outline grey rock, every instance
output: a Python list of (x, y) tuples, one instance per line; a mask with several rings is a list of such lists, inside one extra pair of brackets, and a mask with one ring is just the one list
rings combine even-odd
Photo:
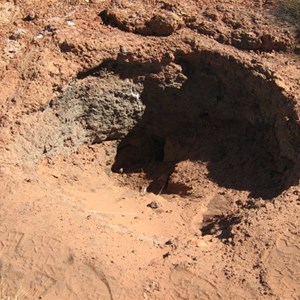
[(123, 138), (136, 124), (143, 115), (145, 108), (141, 100), (141, 94), (144, 87), (140, 84), (136, 84), (128, 79), (123, 80), (116, 76), (112, 75), (108, 75), (102, 78), (91, 76), (76, 82), (68, 88), (62, 97), (53, 103), (52, 108), (59, 119), (62, 126), (62, 131), (67, 135), (72, 136), (72, 139), (78, 139), (83, 143), (90, 143)]

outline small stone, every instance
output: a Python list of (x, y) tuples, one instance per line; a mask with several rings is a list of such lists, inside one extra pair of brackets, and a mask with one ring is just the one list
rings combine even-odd
[(156, 209), (160, 207), (160, 205), (157, 201), (153, 201), (146, 206), (149, 207), (153, 209)]
[(140, 189), (140, 193), (144, 195), (145, 193), (146, 195), (147, 190), (147, 186), (141, 186)]
[(155, 15), (149, 20), (145, 23), (146, 26), (145, 31), (146, 35), (163, 36), (168, 36), (172, 34), (182, 27), (182, 21), (177, 15), (170, 12), (166, 12), (163, 14), (157, 14)]
[(27, 16), (26, 16), (22, 19), (25, 21), (31, 21), (37, 18), (37, 16), (35, 12), (31, 11), (30, 11)]
[(128, 54), (128, 51), (126, 47), (122, 46), (120, 46), (120, 54), (124, 55), (124, 56)]
[(172, 245), (173, 243), (173, 241), (171, 239), (167, 241), (166, 240), (165, 245)]
[(75, 24), (72, 20), (68, 20), (66, 21), (67, 25), (71, 26), (75, 26)]
[(44, 36), (42, 34), (38, 34), (35, 38), (38, 39), (42, 39)]

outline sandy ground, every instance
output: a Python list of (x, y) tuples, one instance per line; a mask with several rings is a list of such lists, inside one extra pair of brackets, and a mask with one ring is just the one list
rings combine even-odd
[[(299, 247), (298, 214), (299, 197), (297, 189), (274, 202), (253, 201), (235, 213), (237, 217), (246, 213), (242, 223), (234, 229), (235, 233), (234, 239), (224, 240), (215, 237), (217, 231), (202, 236), (199, 229), (205, 215), (224, 213), (228, 210), (229, 203), (242, 196), (234, 191), (216, 188), (202, 198), (182, 198), (178, 196), (162, 196), (136, 191), (129, 187), (120, 185), (109, 167), (111, 145), (85, 147), (72, 156), (45, 159), (34, 170), (14, 171), (7, 176), (1, 197), (1, 272), (3, 293), (19, 293), (30, 299), (186, 299), (275, 299), (279, 294), (281, 299), (298, 298)], [(153, 202), (157, 203), (158, 208), (148, 207)]]
[[(48, 144), (57, 138), (58, 126), (45, 111), (50, 101), (62, 95), (79, 73), (97, 66), (106, 59), (122, 59), (156, 67), (177, 53), (190, 53), (195, 43), (208, 51), (218, 51), (226, 57), (238, 58), (241, 64), (250, 61), (261, 78), (274, 83), (291, 102), (285, 105), (295, 111), (295, 124), (299, 124), (300, 69), (297, 40), (292, 25), (276, 22), (270, 12), (273, 6), (267, 1), (199, 1), (175, 2), (173, 10), (157, 29), (156, 21), (148, 22), (152, 12), (159, 14), (161, 10), (160, 1), (119, 1), (115, 4), (108, 1), (27, 1), (0, 1), (0, 85), (1, 89), (0, 104), (0, 299), (212, 299), (300, 299), (300, 254), (299, 209), (300, 201), (299, 170), (295, 167), (294, 181), (271, 198), (251, 196), (251, 188), (234, 188), (211, 178), (207, 160), (195, 161), (186, 158), (176, 164), (169, 181), (180, 185), (179, 192), (165, 186), (166, 178), (158, 177), (159, 189), (154, 194), (147, 188), (152, 181), (145, 170), (130, 172), (122, 169), (112, 173), (120, 139), (99, 142), (81, 141), (74, 143), (70, 140), (48, 152)], [(228, 171), (228, 177), (243, 177), (243, 173), (233, 166), (234, 176)], [(237, 29), (258, 34), (242, 38), (244, 33), (230, 32)], [(267, 43), (261, 42), (266, 31), (274, 37)], [(285, 136), (283, 143), (292, 137)], [(81, 136), (75, 129), (73, 135)], [(134, 23), (131, 18), (140, 20)]]

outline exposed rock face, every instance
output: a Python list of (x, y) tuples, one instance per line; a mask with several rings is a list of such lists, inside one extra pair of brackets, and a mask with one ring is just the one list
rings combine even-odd
[(81, 144), (88, 144), (99, 143), (104, 140), (121, 139), (136, 125), (143, 115), (145, 107), (141, 100), (141, 95), (143, 91), (143, 85), (134, 83), (129, 79), (121, 79), (117, 76), (107, 75), (95, 77), (90, 76), (81, 80), (77, 80), (70, 84), (61, 97), (52, 99), (46, 107), (33, 113), (29, 116), (24, 116), (18, 121), (19, 127), (19, 134), (12, 147), (20, 160), (26, 156), (30, 157), (33, 161), (40, 159), (43, 154), (51, 155), (74, 152)]
[(115, 76), (109, 75), (105, 77), (89, 77), (77, 82), (73, 85), (69, 87), (62, 97), (58, 101), (53, 101), (51, 106), (57, 116), (65, 128), (64, 131), (69, 131), (74, 130), (74, 125), (80, 129), (81, 133), (77, 138), (89, 143), (100, 142), (109, 139), (119, 139), (125, 136), (134, 126), (143, 115), (145, 107), (141, 101), (140, 97), (143, 89), (142, 85), (134, 83), (128, 79), (122, 80)]

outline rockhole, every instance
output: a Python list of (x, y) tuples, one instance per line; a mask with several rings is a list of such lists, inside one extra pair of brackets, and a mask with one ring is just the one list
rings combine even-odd
[[(162, 62), (146, 63), (129, 62), (121, 56), (115, 60), (107, 60), (100, 65), (78, 75), (78, 82), (65, 93), (61, 100), (55, 102), (54, 109), (62, 122), (68, 122), (73, 129), (75, 122), (79, 132), (84, 136), (80, 141), (93, 143), (116, 139), (120, 141), (112, 170), (129, 174), (143, 172), (149, 181), (148, 191), (159, 193), (177, 193), (182, 195), (192, 193), (192, 181), (200, 176), (218, 186), (241, 191), (248, 191), (251, 197), (273, 198), (298, 181), (299, 126), (293, 100), (283, 93), (281, 88), (263, 72), (259, 73), (250, 62), (246, 62), (234, 57), (226, 56), (214, 51), (200, 51), (188, 54), (176, 53), (170, 59)], [(179, 175), (174, 181), (174, 173), (181, 162), (189, 164), (189, 174)]]
[[(187, 194), (190, 190), (188, 184), (179, 182), (174, 185), (168, 181), (177, 164), (183, 161), (192, 161), (194, 169), (205, 167), (207, 172), (203, 175), (220, 186), (232, 189), (249, 191), (251, 197), (274, 198), (291, 185), (297, 182), (296, 167), (297, 157), (298, 131), (297, 118), (290, 100), (284, 96), (276, 85), (262, 76), (255, 75), (250, 68), (232, 58), (224, 57), (215, 53), (204, 52), (180, 57), (175, 63), (167, 66), (158, 73), (145, 78), (143, 91), (141, 98), (146, 108), (142, 118), (120, 143), (113, 170), (117, 172), (121, 168), (129, 173), (144, 171), (152, 181), (148, 188), (149, 191)], [(163, 174), (167, 174), (160, 183)]]

